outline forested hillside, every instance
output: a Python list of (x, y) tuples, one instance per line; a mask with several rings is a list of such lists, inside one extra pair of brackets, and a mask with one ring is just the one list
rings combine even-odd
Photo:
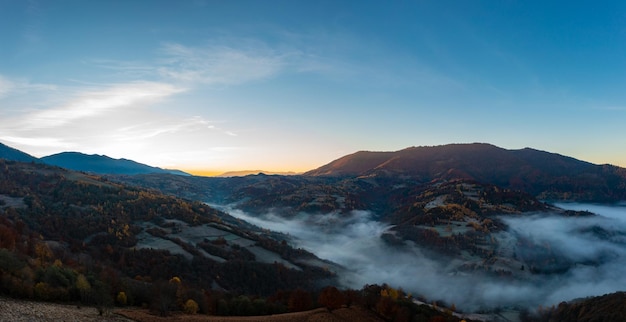
[[(157, 306), (163, 311), (170, 307), (166, 292), (174, 292), (174, 300), (193, 299), (198, 303), (207, 303), (206, 296), (226, 291), (230, 294), (268, 297), (280, 289), (296, 289), (315, 290), (322, 279), (332, 281), (333, 275), (324, 268), (308, 265), (303, 261), (316, 259), (313, 255), (304, 251), (293, 249), (286, 244), (254, 231), (255, 228), (201, 203), (186, 201), (146, 190), (128, 187), (109, 182), (101, 178), (42, 165), (0, 160), (0, 292), (12, 296), (43, 300), (71, 300), (109, 304), (116, 300), (128, 304)], [(177, 234), (182, 227), (208, 229), (214, 234), (197, 241)], [(272, 263), (259, 257), (259, 253), (275, 254), (278, 258)], [(171, 291), (173, 278), (181, 286)], [(243, 247), (236, 242), (244, 240), (250, 247)]]
[(152, 191), (113, 183), (99, 177), (34, 163), (22, 163), (0, 159), (0, 295), (32, 300), (79, 303), (96, 306), (102, 314), (116, 306), (137, 306), (149, 308), (154, 314), (167, 315), (173, 310), (193, 314), (198, 313), (216, 315), (261, 315), (308, 310), (315, 307), (326, 307), (331, 310), (348, 305), (357, 305), (366, 308), (384, 320), (419, 318), (425, 321), (435, 318), (445, 321), (461, 320), (436, 308), (414, 304), (409, 295), (388, 286), (367, 285), (362, 290), (339, 290), (336, 286), (335, 274), (328, 268), (340, 269), (303, 250), (290, 247), (278, 234), (257, 228), (201, 203), (187, 201)]

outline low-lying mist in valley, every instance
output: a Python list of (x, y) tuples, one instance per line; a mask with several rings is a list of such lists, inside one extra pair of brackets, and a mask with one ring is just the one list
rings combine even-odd
[[(590, 211), (597, 216), (568, 217), (541, 214), (505, 219), (509, 229), (519, 236), (532, 239), (536, 244), (544, 245), (565, 264), (570, 264), (569, 269), (562, 274), (555, 274), (546, 276), (542, 279), (543, 285), (539, 290), (546, 304), (556, 304), (564, 300), (600, 295), (613, 292), (626, 290), (626, 241), (626, 207), (619, 205), (610, 206), (572, 203), (561, 203), (556, 206), (566, 209), (581, 211)], [(534, 255), (530, 250), (529, 256)]]
[(416, 296), (422, 296), (430, 300), (442, 300), (466, 311), (489, 310), (503, 307), (536, 308), (578, 298), (626, 290), (626, 206), (601, 206), (569, 203), (556, 205), (563, 208), (575, 210), (587, 210), (599, 214), (595, 216), (567, 217), (554, 213), (543, 213), (500, 216), (501, 220), (508, 226), (507, 230), (494, 234), (494, 238), (507, 244), (516, 259), (514, 263), (523, 262), (522, 267), (514, 267), (511, 276), (497, 276), (491, 272), (478, 270), (469, 272), (460, 268), (468, 258), (439, 256), (432, 252), (410, 242), (400, 245), (390, 245), (380, 237), (392, 227), (373, 219), (375, 215), (368, 211), (353, 211), (348, 214), (302, 214), (286, 219), (277, 212), (271, 212), (257, 216), (229, 207), (224, 207), (231, 215), (263, 228), (288, 234), (293, 245), (311, 251), (319, 257), (341, 265), (344, 269), (337, 272), (344, 286), (359, 289), (366, 284), (386, 283), (393, 287), (399, 287)]

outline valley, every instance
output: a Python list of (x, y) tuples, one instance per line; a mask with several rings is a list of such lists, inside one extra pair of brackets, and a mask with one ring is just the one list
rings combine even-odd
[[(535, 308), (624, 290), (626, 283), (621, 273), (626, 264), (624, 207), (606, 202), (626, 195), (623, 169), (598, 166), (543, 152), (504, 150), (486, 145), (436, 147), (425, 153), (422, 147), (372, 156), (365, 152), (365, 162), (348, 158), (302, 175), (252, 175), (224, 178), (199, 177), (165, 173), (130, 174), (77, 172), (35, 162), (0, 161), (0, 208), (2, 293), (6, 295), (41, 300), (72, 300), (108, 307), (117, 304), (144, 306), (162, 314), (184, 309), (185, 300), (194, 300), (200, 313), (222, 315), (272, 314), (310, 309), (321, 303), (325, 291), (341, 288), (342, 301), (356, 301), (385, 319), (392, 319), (405, 304), (408, 311), (434, 317), (452, 306), (453, 311), (491, 313), (506, 310), (523, 314), (551, 314), (556, 311), (537, 312)], [(555, 168), (532, 161), (542, 156), (564, 166)], [(437, 303), (436, 307), (421, 308), (414, 299)], [(80, 275), (90, 287), (86, 294), (77, 285)], [(487, 163), (491, 170), (475, 166), (495, 157), (501, 161)], [(513, 156), (518, 165), (508, 164)], [(604, 202), (602, 207), (588, 202)], [(345, 168), (355, 162), (359, 167)], [(295, 299), (305, 299), (299, 306)], [(372, 294), (374, 303), (366, 299)]]

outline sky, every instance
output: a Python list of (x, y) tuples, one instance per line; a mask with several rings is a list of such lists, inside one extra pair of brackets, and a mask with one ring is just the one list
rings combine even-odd
[(37, 157), (70, 150), (130, 159), (150, 165), (207, 174), (238, 170), (307, 171), (359, 150), (392, 151), (414, 146), (485, 142), (508, 149), (533, 148), (566, 155), (598, 164), (626, 165), (626, 2), (620, 1), (504, 1), (400, 1), (331, 1), (93, 0), (0, 0), (0, 141)]

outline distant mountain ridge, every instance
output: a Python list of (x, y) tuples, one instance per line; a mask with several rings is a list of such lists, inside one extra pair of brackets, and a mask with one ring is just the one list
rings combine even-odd
[(47, 164), (77, 171), (90, 172), (98, 174), (104, 174), (127, 175), (156, 173), (183, 175), (190, 175), (182, 171), (176, 170), (169, 170), (150, 166), (127, 159), (116, 159), (103, 155), (90, 155), (77, 152), (64, 152), (52, 155), (41, 158), (40, 160)]
[(276, 172), (260, 170), (244, 170), (240, 171), (231, 171), (225, 172), (216, 176), (217, 177), (238, 177), (252, 175), (257, 175), (261, 174), (268, 175), (282, 175), (286, 176), (291, 175), (297, 175), (300, 173), (292, 172)]
[[(454, 144), (425, 147), (412, 147), (393, 152), (379, 152), (361, 151), (345, 156), (316, 169), (296, 176), (302, 177), (351, 178), (366, 178), (371, 177), (401, 179), (409, 179), (416, 183), (456, 180), (471, 180), (500, 187), (524, 191), (543, 200), (570, 200), (602, 202), (626, 201), (626, 169), (611, 165), (598, 165), (562, 155), (529, 148), (509, 150), (485, 143), (473, 143), (471, 144)], [(157, 168), (126, 159), (115, 159), (101, 155), (91, 155), (75, 152), (64, 152), (39, 159), (0, 143), (0, 158), (19, 161), (41, 162), (69, 169), (99, 174), (118, 175), (161, 174), (190, 175), (182, 171)], [(219, 175), (223, 177), (238, 177), (256, 173), (287, 175), (292, 173), (270, 173), (255, 170), (242, 172), (230, 172)]]
[(116, 159), (103, 155), (90, 155), (78, 152), (64, 152), (40, 158), (37, 158), (19, 150), (0, 143), (0, 159), (4, 159), (12, 161), (44, 163), (50, 165), (77, 171), (88, 172), (96, 174), (121, 175), (152, 174), (170, 174), (186, 176), (191, 176), (187, 173), (179, 170), (171, 170), (154, 167), (134, 161), (126, 159)]
[(485, 143), (455, 144), (427, 147), (413, 147), (393, 152), (377, 152), (361, 151), (345, 156), (316, 169), (304, 173), (305, 176), (340, 177), (407, 177), (423, 182), (439, 180), (468, 179), (512, 189), (523, 190), (541, 198), (568, 199), (565, 193), (577, 194), (580, 200), (623, 200), (626, 196), (626, 169), (610, 165), (598, 165), (557, 154), (528, 148), (517, 150), (509, 150)]
[[(539, 168), (548, 168), (552, 171), (567, 170), (583, 170), (595, 165), (590, 163), (552, 153), (527, 148), (519, 150), (507, 150), (490, 144), (480, 143), (470, 144), (453, 144), (437, 146), (412, 147), (393, 152), (382, 152), (360, 151), (340, 158), (314, 170), (308, 171), (303, 175), (316, 176), (358, 176), (395, 174), (432, 177), (445, 175), (441, 172), (453, 170), (459, 171), (470, 177), (484, 176), (488, 173), (496, 170), (501, 171), (528, 166)], [(564, 174), (568, 171), (560, 171)], [(552, 164), (556, 161), (558, 165)]]

